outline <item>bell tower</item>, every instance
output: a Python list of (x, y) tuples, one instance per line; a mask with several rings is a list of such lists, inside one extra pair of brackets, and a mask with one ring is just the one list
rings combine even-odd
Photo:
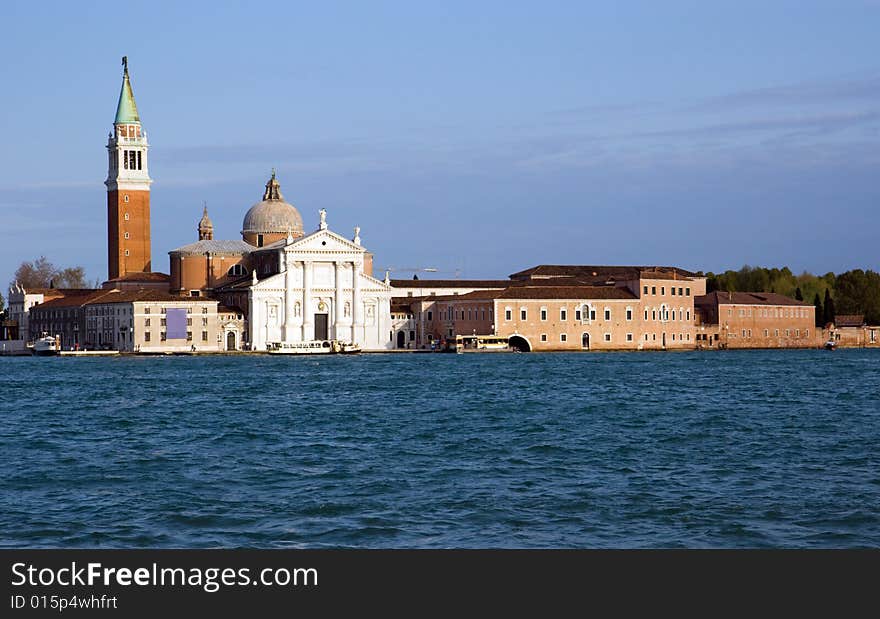
[(130, 273), (151, 272), (150, 207), (150, 186), (152, 182), (148, 173), (148, 147), (147, 136), (141, 125), (129, 77), (127, 57), (123, 57), (122, 62), (124, 69), (122, 85), (112, 132), (108, 136), (107, 148), (109, 157), (108, 177), (105, 183), (107, 187), (108, 225), (108, 279), (113, 279)]

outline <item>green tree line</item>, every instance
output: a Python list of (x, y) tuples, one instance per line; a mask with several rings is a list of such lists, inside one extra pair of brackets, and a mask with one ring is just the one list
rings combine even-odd
[(820, 276), (806, 272), (796, 275), (787, 267), (779, 268), (754, 267), (747, 265), (737, 271), (729, 270), (718, 274), (707, 272), (707, 291), (754, 292), (774, 292), (811, 303), (816, 306), (817, 326), (833, 321), (835, 314), (863, 314), (869, 324), (880, 324), (880, 273), (870, 270), (855, 269), (835, 276), (832, 271)]

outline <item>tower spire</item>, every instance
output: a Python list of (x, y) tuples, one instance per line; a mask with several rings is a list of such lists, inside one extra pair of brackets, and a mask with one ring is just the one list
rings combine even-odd
[(115, 124), (140, 123), (139, 117), (129, 77), (127, 56), (123, 56), (122, 63), (124, 68), (123, 81), (120, 93), (115, 120)]

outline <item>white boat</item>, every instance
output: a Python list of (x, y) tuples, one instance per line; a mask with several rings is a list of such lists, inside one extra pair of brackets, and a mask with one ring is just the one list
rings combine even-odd
[(42, 356), (57, 355), (61, 349), (59, 338), (44, 334), (44, 336), (34, 341), (32, 349), (33, 354)]
[(356, 344), (344, 342), (336, 340), (312, 340), (314, 341), (292, 342), (272, 342), (267, 345), (267, 352), (271, 354), (348, 354), (357, 353), (361, 351), (360, 347)]

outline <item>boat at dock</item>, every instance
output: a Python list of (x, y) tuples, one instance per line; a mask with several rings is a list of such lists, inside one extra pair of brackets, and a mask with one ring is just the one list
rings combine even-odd
[(314, 341), (292, 342), (272, 342), (267, 345), (267, 352), (271, 354), (352, 354), (361, 352), (360, 348), (357, 344), (333, 340), (312, 340)]
[(60, 339), (56, 336), (51, 336), (44, 333), (42, 337), (34, 341), (32, 349), (32, 354), (40, 356), (45, 356), (58, 355), (61, 350)]
[(457, 353), (474, 352), (508, 352), (512, 350), (509, 344), (508, 337), (504, 336), (488, 335), (475, 335), (457, 335), (454, 340), (448, 342), (449, 349), (453, 350)]

